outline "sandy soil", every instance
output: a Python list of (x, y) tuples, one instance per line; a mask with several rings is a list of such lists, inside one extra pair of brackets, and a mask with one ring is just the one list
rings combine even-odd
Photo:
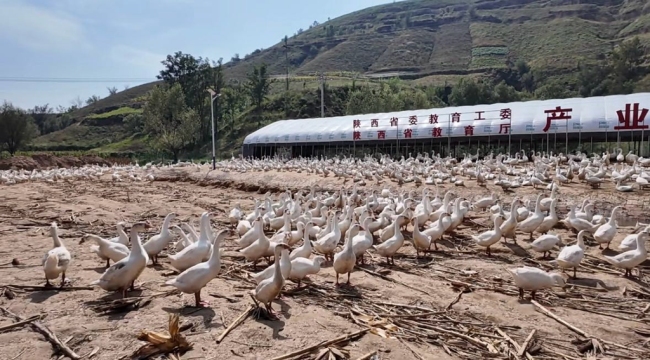
[[(290, 292), (296, 286), (288, 281), (287, 294), (273, 305), (279, 312), (279, 321), (249, 319), (232, 331), (219, 345), (214, 340), (252, 302), (247, 293), (253, 286), (242, 279), (244, 272), (217, 277), (203, 291), (204, 300), (210, 301), (211, 309), (192, 309), (193, 297), (176, 295), (156, 298), (151, 303), (133, 311), (107, 315), (95, 313), (89, 306), (100, 300), (118, 298), (100, 289), (69, 291), (24, 291), (9, 287), (16, 296), (0, 296), (0, 306), (23, 317), (46, 313), (43, 323), (82, 357), (94, 351), (93, 359), (116, 359), (132, 354), (142, 343), (135, 338), (141, 329), (165, 330), (169, 313), (179, 313), (182, 323), (193, 323), (194, 327), (184, 333), (195, 346), (182, 359), (269, 359), (361, 329), (369, 314), (412, 330), (418, 320), (439, 330), (419, 328), (418, 332), (390, 332), (391, 340), (369, 333), (345, 346), (351, 360), (376, 350), (378, 359), (449, 359), (481, 357), (464, 339), (447, 331), (451, 330), (486, 342), (483, 355), (493, 349), (494, 357), (505, 358), (509, 341), (496, 331), (496, 326), (520, 346), (533, 328), (538, 332), (531, 352), (536, 359), (558, 359), (557, 351), (578, 359), (588, 355), (577, 352), (581, 344), (570, 342), (583, 337), (542, 313), (530, 302), (520, 300), (505, 269), (519, 265), (545, 264), (521, 234), (516, 245), (495, 244), (491, 258), (468, 240), (468, 234), (484, 231), (488, 215), (472, 213), (473, 219), (464, 224), (456, 237), (441, 243), (440, 250), (423, 259), (416, 259), (413, 247), (407, 243), (392, 267), (375, 255), (366, 267), (375, 274), (356, 270), (351, 277), (354, 288), (334, 288), (335, 273), (329, 264), (311, 279), (316, 290)], [(305, 188), (315, 184), (329, 190), (352, 185), (339, 179), (276, 171), (242, 174), (203, 171), (172, 170), (158, 175), (153, 183), (82, 182), (30, 183), (0, 188), (0, 288), (4, 285), (44, 285), (41, 257), (52, 245), (47, 231), (51, 221), (59, 222), (60, 236), (74, 257), (67, 274), (74, 286), (85, 286), (104, 272), (104, 263), (89, 250), (90, 243), (79, 244), (84, 232), (113, 238), (116, 221), (148, 221), (157, 228), (168, 211), (178, 213), (178, 221), (191, 221), (196, 227), (201, 211), (216, 211), (212, 226), (224, 229), (227, 213), (237, 201), (248, 211), (262, 192)], [(566, 289), (555, 289), (538, 293), (539, 302), (556, 315), (600, 341), (606, 353), (599, 358), (650, 358), (650, 349), (645, 345), (650, 329), (645, 314), (650, 297), (647, 277), (637, 280), (622, 278), (621, 273), (599, 259), (612, 252), (590, 245), (584, 267)], [(0, 331), (0, 359), (50, 359), (54, 348), (29, 326)], [(569, 201), (580, 202), (586, 195), (597, 199), (600, 212), (616, 203), (631, 204), (643, 210), (648, 195), (613, 193), (609, 187), (594, 191), (580, 184), (561, 190), (563, 210)], [(151, 295), (168, 289), (160, 285), (169, 278), (169, 266), (164, 258), (160, 267), (149, 266), (138, 280), (135, 295)], [(431, 317), (403, 316), (381, 316), (382, 312), (397, 309), (389, 303), (415, 305), (439, 313)], [(513, 197), (490, 185), (487, 189), (470, 186), (453, 190), (470, 199), (496, 191), (507, 204)], [(224, 271), (244, 262), (236, 256), (234, 236), (227, 237)], [(622, 229), (612, 245), (616, 246), (632, 229)], [(521, 189), (517, 196), (530, 196), (541, 190)], [(559, 229), (566, 241), (575, 239), (575, 235)], [(0, 315), (0, 328), (14, 320)], [(11, 264), (13, 258), (20, 262), (19, 267)], [(398, 187), (388, 182), (381, 186)], [(315, 358), (313, 353), (302, 358)]]

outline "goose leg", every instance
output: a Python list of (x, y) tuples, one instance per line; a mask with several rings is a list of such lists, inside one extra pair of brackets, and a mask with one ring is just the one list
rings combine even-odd
[(487, 256), (491, 256), (491, 251), (489, 245), (486, 249), (486, 252)]
[(107, 259), (106, 262), (106, 266), (107, 268), (110, 267), (110, 259)]
[(60, 287), (63, 287), (65, 285), (65, 281), (66, 277), (65, 276), (65, 272), (62, 272), (62, 275)]
[(347, 285), (350, 286), (351, 286), (350, 279), (351, 272), (348, 272), (347, 277)]
[(133, 281), (132, 282), (130, 286), (130, 291), (135, 291), (135, 287), (134, 284), (135, 280)]
[(521, 288), (519, 288), (519, 298), (522, 299), (524, 298), (524, 290)]
[(52, 284), (50, 283), (48, 278), (46, 276), (46, 285), (44, 286), (48, 287), (52, 287)]
[(209, 305), (208, 302), (204, 301), (201, 301), (200, 294), (201, 290), (200, 290), (194, 294), (195, 296), (195, 307), (206, 307)]
[(122, 289), (122, 299), (126, 298), (127, 291), (127, 287), (126, 287)]
[(340, 273), (336, 272), (336, 284), (334, 285), (338, 286), (340, 285), (339, 282), (339, 274)]
[(534, 290), (532, 291), (531, 292), (531, 299), (534, 300), (535, 300), (535, 295), (536, 291)]
[(575, 267), (574, 266), (573, 279), (577, 279), (576, 272), (577, 272), (577, 268)]

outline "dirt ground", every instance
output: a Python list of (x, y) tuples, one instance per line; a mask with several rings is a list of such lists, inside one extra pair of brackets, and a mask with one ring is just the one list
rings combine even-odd
[[(506, 269), (522, 265), (546, 266), (547, 261), (539, 259), (541, 255), (530, 250), (530, 242), (520, 233), (517, 245), (500, 243), (493, 247), (493, 257), (487, 257), (482, 249), (472, 245), (468, 235), (484, 231), (488, 223), (487, 214), (471, 213), (472, 219), (463, 224), (456, 238), (441, 242), (440, 251), (418, 260), (409, 242), (400, 250), (394, 266), (388, 266), (374, 254), (363, 272), (357, 269), (351, 276), (353, 288), (334, 288), (335, 273), (329, 264), (315, 276), (307, 290), (292, 292), (296, 285), (287, 281), (286, 294), (273, 305), (279, 312), (279, 321), (247, 319), (217, 344), (216, 337), (253, 302), (247, 294), (253, 286), (239, 269), (244, 260), (236, 256), (235, 235), (226, 239), (222, 274), (207, 285), (202, 294), (212, 307), (194, 310), (192, 295), (162, 296), (135, 310), (105, 315), (90, 309), (96, 302), (117, 297), (102, 290), (42, 291), (21, 290), (7, 285), (44, 285), (41, 257), (53, 245), (47, 229), (52, 221), (58, 221), (61, 239), (74, 257), (67, 273), (74, 286), (85, 286), (102, 274), (105, 264), (90, 251), (90, 243), (79, 244), (84, 233), (94, 233), (107, 238), (115, 236), (115, 222), (148, 221), (157, 228), (166, 214), (172, 211), (179, 215), (174, 222), (191, 221), (196, 227), (202, 211), (217, 211), (212, 222), (216, 229), (224, 228), (228, 212), (238, 202), (248, 211), (263, 192), (304, 189), (316, 184), (327, 190), (353, 186), (338, 179), (286, 172), (240, 173), (209, 172), (203, 170), (173, 170), (158, 174), (152, 183), (87, 182), (29, 183), (0, 187), (0, 290), (0, 306), (25, 318), (44, 313), (43, 323), (82, 357), (93, 353), (92, 359), (117, 359), (130, 356), (143, 343), (135, 339), (140, 330), (166, 330), (169, 313), (180, 313), (181, 323), (194, 325), (183, 334), (195, 345), (182, 359), (269, 359), (359, 330), (367, 323), (376, 330), (340, 347), (350, 352), (348, 358), (355, 359), (377, 350), (376, 359), (448, 359), (492, 357), (507, 358), (509, 346), (513, 359), (519, 347), (533, 330), (537, 331), (529, 351), (534, 359), (585, 358), (592, 352), (583, 337), (543, 313), (529, 300), (520, 300)], [(650, 319), (645, 317), (650, 305), (650, 290), (647, 275), (638, 280), (622, 278), (622, 273), (600, 259), (614, 250), (600, 250), (591, 243), (577, 280), (570, 280), (567, 288), (538, 292), (538, 302), (558, 317), (584, 332), (605, 350), (598, 358), (649, 358)], [(53, 346), (29, 325), (0, 332), (0, 359), (45, 359), (53, 357)], [(580, 202), (587, 196), (597, 200), (598, 211), (605, 212), (614, 204), (637, 204), (641, 212), (647, 195), (615, 193), (607, 184), (604, 189), (594, 191), (581, 184), (561, 188), (560, 214), (569, 202)], [(169, 265), (163, 257), (161, 267), (148, 266), (136, 283), (138, 290), (130, 296), (145, 296), (169, 290), (160, 286), (169, 278)], [(490, 184), (486, 189), (470, 185), (453, 191), (469, 199), (496, 192), (508, 205), (513, 196)], [(529, 197), (541, 190), (518, 188), (517, 196)], [(621, 229), (611, 247), (615, 247), (633, 228)], [(566, 243), (575, 240), (575, 234), (560, 230)], [(0, 328), (15, 321), (0, 313)], [(387, 182), (374, 188), (398, 188), (395, 183)], [(294, 358), (314, 359), (316, 352)], [(432, 315), (417, 315), (421, 311), (429, 311)], [(419, 190), (410, 185), (403, 189)], [(21, 265), (11, 265), (16, 258)]]

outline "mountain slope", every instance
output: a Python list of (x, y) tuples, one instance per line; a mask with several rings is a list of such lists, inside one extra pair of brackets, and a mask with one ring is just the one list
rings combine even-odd
[[(642, 0), (414, 0), (372, 7), (328, 21), (290, 38), (289, 62), (291, 74), (304, 74), (347, 71), (371, 74), (394, 72), (415, 75), (455, 72), (464, 73), (474, 70), (506, 66), (508, 60), (524, 59), (534, 67), (548, 67), (549, 72), (564, 72), (573, 68), (580, 62), (597, 62), (620, 41), (636, 35), (650, 45), (650, 5)], [(255, 52), (242, 60), (229, 64), (227, 76), (241, 78), (255, 65), (266, 62), (272, 74), (283, 74), (287, 70), (282, 42), (269, 48)]]

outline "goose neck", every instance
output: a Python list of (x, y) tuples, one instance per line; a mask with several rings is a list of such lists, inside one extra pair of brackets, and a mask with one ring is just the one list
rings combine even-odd
[(54, 247), (59, 247), (63, 246), (63, 245), (58, 235), (58, 229), (56, 225), (50, 228), (50, 233), (53, 241)]

